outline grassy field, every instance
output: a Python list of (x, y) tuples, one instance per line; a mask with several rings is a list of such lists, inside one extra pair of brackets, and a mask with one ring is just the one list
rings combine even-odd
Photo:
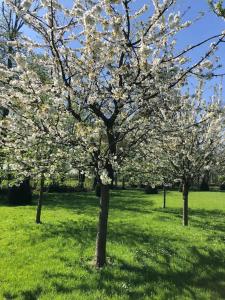
[(177, 192), (168, 192), (167, 209), (162, 209), (162, 194), (156, 195), (147, 195), (140, 191), (113, 191), (110, 207), (108, 244), (108, 266), (101, 270), (97, 270), (91, 265), (95, 248), (95, 241), (97, 218), (97, 200), (93, 193), (59, 194), (51, 194), (46, 197), (42, 215), (43, 225), (34, 224), (35, 206), (15, 207), (7, 207), (0, 199), (0, 299), (48, 300), (66, 299), (70, 300), (87, 299), (93, 300), (104, 299), (210, 299), (214, 300), (225, 299), (225, 193), (219, 192), (191, 192), (190, 197), (190, 226), (186, 228), (182, 227), (181, 210), (182, 205), (181, 194)]

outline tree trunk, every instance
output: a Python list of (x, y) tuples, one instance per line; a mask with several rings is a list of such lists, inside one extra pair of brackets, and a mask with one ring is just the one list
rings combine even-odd
[(41, 178), (40, 183), (40, 187), (39, 196), (37, 208), (36, 215), (36, 222), (37, 224), (41, 224), (41, 213), (43, 201), (43, 197), (44, 183), (44, 175), (42, 175)]
[(207, 169), (204, 173), (201, 184), (200, 185), (200, 190), (203, 191), (209, 191), (209, 190), (210, 174), (208, 170)]
[(122, 177), (122, 188), (124, 191), (125, 187), (125, 179), (126, 178)]
[(167, 187), (163, 186), (163, 208), (166, 208), (166, 188)]
[(101, 193), (100, 202), (99, 219), (97, 236), (96, 241), (96, 267), (100, 267), (99, 268), (103, 267), (106, 263), (106, 252), (107, 232), (108, 217), (109, 205), (109, 197), (110, 199), (109, 190), (109, 185), (105, 185), (101, 184)]
[(188, 198), (189, 188), (187, 183), (185, 181), (183, 184), (183, 224), (184, 226), (188, 226)]
[(79, 171), (78, 180), (79, 181), (78, 185), (81, 191), (85, 190), (84, 189), (85, 175), (86, 174), (84, 174)]
[(93, 182), (92, 188), (95, 192), (96, 187), (98, 183), (98, 179), (97, 176), (95, 176)]
[(118, 180), (117, 173), (115, 173), (114, 176), (114, 187), (117, 188), (118, 186)]

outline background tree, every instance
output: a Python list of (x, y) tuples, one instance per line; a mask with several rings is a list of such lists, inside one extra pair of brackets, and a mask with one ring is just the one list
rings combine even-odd
[(218, 104), (219, 99), (217, 97), (213, 102), (208, 104), (203, 97), (203, 91), (204, 85), (200, 84), (196, 92), (194, 95), (186, 94), (178, 101), (181, 105), (180, 110), (172, 114), (171, 115), (164, 124), (165, 126), (165, 130), (171, 133), (167, 135), (163, 135), (159, 141), (158, 148), (156, 152), (167, 161), (166, 166), (176, 180), (180, 180), (182, 184), (183, 202), (183, 225), (188, 226), (188, 195), (190, 187), (194, 180), (200, 175), (204, 174), (205, 171), (210, 169), (217, 161), (217, 157), (220, 147), (224, 142), (224, 138), (223, 115), (222, 116), (223, 108)]
[[(19, 41), (24, 23), (21, 17), (17, 14), (3, 1), (1, 4), (0, 21), (0, 61), (4, 64), (10, 69), (15, 65), (14, 56), (17, 51), (23, 51), (17, 46), (17, 42)], [(23, 182), (21, 182), (19, 186), (14, 186), (9, 189), (8, 199), (10, 204), (26, 204), (30, 203), (32, 199), (32, 195), (29, 178), (25, 178)], [(7, 108), (1, 105), (1, 109), (3, 118), (7, 116), (8, 112)], [(15, 5), (21, 5), (22, 0), (14, 0), (13, 3)]]

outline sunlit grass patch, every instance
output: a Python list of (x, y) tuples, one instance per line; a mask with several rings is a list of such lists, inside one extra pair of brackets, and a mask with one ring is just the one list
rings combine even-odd
[(190, 197), (190, 227), (184, 228), (181, 223), (182, 201), (181, 193), (175, 192), (168, 192), (167, 209), (162, 209), (162, 194), (156, 195), (147, 195), (140, 191), (113, 191), (110, 206), (110, 210), (108, 234), (108, 266), (101, 270), (96, 270), (92, 264), (95, 248), (95, 239), (98, 214), (98, 200), (93, 193), (53, 194), (46, 196), (42, 217), (43, 225), (35, 225), (35, 206), (15, 207), (8, 207), (4, 204), (0, 208), (0, 228), (1, 232), (0, 241), (0, 299), (110, 299), (224, 299), (225, 283), (225, 194), (218, 192), (191, 192)]

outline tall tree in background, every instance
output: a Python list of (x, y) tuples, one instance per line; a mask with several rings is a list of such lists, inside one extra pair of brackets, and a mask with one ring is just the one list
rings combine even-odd
[[(16, 42), (19, 38), (21, 34), (21, 30), (24, 24), (24, 21), (3, 1), (1, 4), (0, 21), (0, 28), (1, 38), (0, 36), (1, 63), (3, 63), (7, 64), (8, 68), (12, 68), (13, 64), (13, 56), (18, 50), (16, 46)], [(16, 5), (20, 5), (21, 4), (21, 0), (14, 0), (14, 4)], [(15, 42), (15, 45), (10, 44), (7, 42)]]
[[(21, 17), (17, 14), (3, 1), (1, 4), (0, 21), (0, 52), (1, 58), (0, 56), (1, 63), (6, 64), (9, 70), (11, 69), (15, 63), (13, 58), (17, 52), (21, 50), (16, 45), (20, 37), (22, 28), (24, 24), (24, 22)], [(19, 186), (14, 186), (9, 189), (9, 193), (8, 195), (10, 204), (27, 204), (31, 202), (32, 198), (32, 194), (30, 184), (30, 179), (26, 178)], [(3, 118), (6, 117), (9, 112), (6, 107), (1, 107), (2, 114)], [(21, 5), (21, 0), (13, 0), (14, 5)]]

